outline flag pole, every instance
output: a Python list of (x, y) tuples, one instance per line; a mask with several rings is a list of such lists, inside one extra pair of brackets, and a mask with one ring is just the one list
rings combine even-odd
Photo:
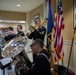
[(52, 52), (53, 52), (55, 51), (51, 50), (51, 43), (50, 46), (50, 50), (49, 48), (50, 52), (50, 63), (51, 61), (50, 65), (51, 63), (51, 68), (55, 67), (54, 66), (54, 62)]
[[(51, 48), (51, 44), (52, 40), (51, 42), (52, 38), (51, 40), (47, 37), (47, 38), (50, 43), (50, 44), (49, 48), (46, 49), (50, 51), (47, 52), (49, 52), (50, 58), (50, 65), (52, 69), (54, 66), (54, 62), (52, 53), (54, 53), (54, 52)], [(50, 35), (52, 35), (51, 33)]]
[(68, 74), (68, 70), (69, 68), (70, 62), (72, 51), (73, 44), (75, 33), (76, 27), (75, 25), (73, 37), (72, 40), (72, 42), (70, 50), (69, 58), (68, 63), (65, 74), (66, 75)]
[(57, 8), (58, 0), (56, 0), (56, 11), (57, 13)]

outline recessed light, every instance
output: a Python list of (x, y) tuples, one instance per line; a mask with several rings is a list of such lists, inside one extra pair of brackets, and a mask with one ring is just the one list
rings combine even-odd
[(17, 4), (18, 8), (20, 5), (21, 4)]

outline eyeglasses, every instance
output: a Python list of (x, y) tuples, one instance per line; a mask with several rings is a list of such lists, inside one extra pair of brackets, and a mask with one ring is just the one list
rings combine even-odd
[(35, 45), (37, 44), (31, 44), (30, 47), (34, 46)]

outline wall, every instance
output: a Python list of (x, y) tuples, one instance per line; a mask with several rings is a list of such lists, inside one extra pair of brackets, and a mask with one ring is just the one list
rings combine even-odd
[[(64, 20), (65, 28), (63, 33), (64, 39), (65, 40), (72, 40), (73, 34), (73, 0), (69, 1), (70, 0), (67, 0), (67, 3), (66, 0), (62, 0), (63, 4), (64, 16)], [(68, 4), (68, 2), (69, 2), (69, 3)], [(67, 36), (67, 34), (68, 34), (68, 35)]]
[(41, 4), (41, 5), (30, 12), (30, 18), (31, 24), (34, 24), (34, 17), (36, 14), (40, 14), (41, 21), (43, 21), (43, 4)]
[(0, 20), (17, 20), (22, 21), (26, 21), (26, 13), (21, 12), (17, 12), (5, 11), (0, 11)]
[[(64, 17), (64, 21), (65, 27), (63, 31), (63, 36), (64, 40), (69, 41), (67, 40), (72, 41), (74, 31), (73, 33), (73, 0), (69, 1), (70, 0), (67, 0), (67, 3), (66, 0), (62, 0), (63, 6)], [(72, 54), (70, 62), (70, 65), (74, 67), (75, 66), (74, 63), (74, 59), (76, 56), (74, 56), (74, 49), (73, 47), (72, 51), (71, 55)], [(69, 47), (64, 49), (66, 50), (64, 50), (65, 52), (66, 57), (64, 58), (66, 59), (65, 62), (66, 64), (66, 61), (69, 59), (67, 59), (69, 54), (68, 54), (70, 50), (71, 46), (70, 45), (66, 45)], [(68, 2), (69, 2), (69, 3), (68, 4)], [(65, 48), (65, 45), (64, 46)]]

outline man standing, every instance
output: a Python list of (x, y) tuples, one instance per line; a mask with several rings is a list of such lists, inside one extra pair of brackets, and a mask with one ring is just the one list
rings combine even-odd
[(46, 28), (45, 27), (41, 25), (41, 21), (40, 18), (36, 18), (35, 21), (36, 26), (34, 32), (31, 32), (31, 34), (27, 33), (26, 32), (26, 36), (30, 39), (33, 39), (34, 40), (39, 38), (40, 39), (44, 41), (44, 39), (46, 32)]
[(30, 46), (34, 54), (37, 54), (36, 60), (35, 61), (32, 65), (31, 69), (27, 70), (20, 67), (19, 69), (20, 73), (20, 75), (51, 75), (50, 68), (49, 56), (48, 52), (44, 49), (43, 48), (43, 41), (41, 39), (38, 39), (34, 40)]

